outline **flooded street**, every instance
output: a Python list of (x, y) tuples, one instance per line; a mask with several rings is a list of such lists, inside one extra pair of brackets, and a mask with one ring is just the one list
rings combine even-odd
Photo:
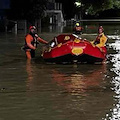
[[(107, 45), (108, 50), (107, 61), (103, 65), (89, 64), (68, 64), (64, 65), (60, 64), (46, 64), (40, 56), (42, 44), (38, 45), (38, 48), (36, 52), (36, 58), (31, 61), (26, 60), (25, 53), (21, 49), (21, 47), (24, 43), (24, 39), (25, 33), (18, 33), (17, 35), (13, 33), (0, 33), (0, 96), (0, 120), (116, 120), (120, 120), (120, 33), (119, 29), (120, 27), (120, 23), (106, 23), (102, 23), (105, 30), (105, 34), (107, 34), (109, 39)], [(55, 36), (61, 33), (72, 32), (72, 27), (52, 28), (51, 27), (42, 30), (39, 34), (45, 40), (49, 41)], [(85, 23), (83, 24), (84, 28), (83, 35), (80, 37), (86, 38), (89, 40), (94, 40), (97, 30), (96, 28), (97, 24), (91, 24), (87, 25)]]

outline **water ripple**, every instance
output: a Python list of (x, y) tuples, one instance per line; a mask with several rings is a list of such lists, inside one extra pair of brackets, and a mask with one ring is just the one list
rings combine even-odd
[(109, 48), (111, 48), (116, 51), (116, 54), (110, 54), (109, 57), (110, 59), (111, 57), (110, 61), (111, 61), (113, 65), (111, 69), (109, 70), (114, 73), (115, 73), (115, 76), (113, 76), (111, 82), (111, 83), (115, 86), (111, 87), (112, 92), (113, 90), (115, 94), (113, 97), (116, 103), (114, 104), (112, 109), (110, 109), (109, 113), (107, 113), (105, 118), (102, 119), (107, 120), (119, 120), (120, 118), (120, 40), (119, 40), (120, 38), (119, 37), (115, 38), (118, 39), (113, 43), (109, 44)]

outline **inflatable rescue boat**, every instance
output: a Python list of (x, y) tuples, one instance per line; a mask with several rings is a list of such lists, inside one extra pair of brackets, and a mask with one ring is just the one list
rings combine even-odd
[(97, 48), (99, 47), (97, 47), (87, 40), (80, 38), (77, 35), (73, 34), (61, 34), (56, 37), (51, 41), (50, 41), (49, 45), (46, 46), (44, 50), (42, 55), (44, 60), (47, 62), (64, 63), (72, 63), (76, 62), (81, 63), (90, 63), (101, 62), (106, 59), (107, 50), (106, 47)]

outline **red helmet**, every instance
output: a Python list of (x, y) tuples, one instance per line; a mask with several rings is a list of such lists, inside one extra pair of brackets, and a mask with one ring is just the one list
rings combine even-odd
[(29, 30), (33, 29), (37, 29), (36, 28), (35, 26), (31, 26), (30, 25)]

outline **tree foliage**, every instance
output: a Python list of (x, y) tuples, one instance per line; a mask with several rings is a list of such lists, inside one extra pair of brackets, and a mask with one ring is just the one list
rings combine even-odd
[[(29, 7), (29, 9), (27, 9), (27, 16), (26, 14), (27, 18), (33, 19), (32, 18), (34, 19), (37, 18), (41, 18), (44, 14), (44, 9), (45, 11), (46, 7), (47, 0), (31, 0)], [(28, 0), (28, 1), (29, 1), (30, 0)]]
[(120, 7), (120, 0), (76, 0), (82, 3), (82, 9), (87, 13), (91, 15), (96, 15), (100, 13), (98, 12), (102, 12), (109, 9), (119, 9)]
[(10, 14), (9, 16), (15, 19), (21, 18), (22, 20), (22, 18), (27, 19), (37, 19), (42, 17), (44, 13), (44, 11), (46, 8), (47, 0), (18, 0), (20, 1), (15, 0), (11, 0), (11, 7)]
[[(84, 14), (97, 16), (98, 15), (102, 12), (111, 9), (120, 9), (120, 0), (54, 0), (57, 2), (61, 2), (63, 6), (63, 12), (65, 19), (69, 19), (73, 17), (74, 17), (74, 15), (78, 13), (79, 14), (82, 9), (82, 13)], [(46, 5), (48, 1), (48, 0), (17, 0), (11, 0), (11, 9), (9, 13), (9, 17), (13, 19), (29, 19), (27, 20), (37, 19), (41, 18), (44, 14), (44, 10), (46, 9)], [(81, 3), (81, 6), (78, 8), (75, 4), (76, 1)]]

